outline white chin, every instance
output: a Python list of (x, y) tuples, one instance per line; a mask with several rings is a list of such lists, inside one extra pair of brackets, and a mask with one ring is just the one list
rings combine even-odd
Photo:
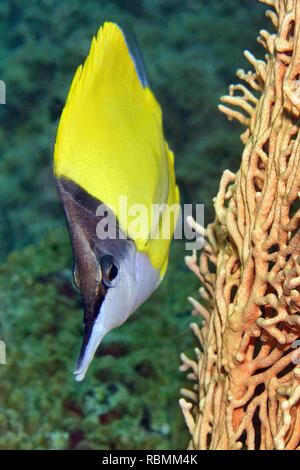
[(136, 310), (152, 293), (158, 286), (161, 280), (159, 270), (155, 269), (152, 265), (150, 260), (147, 254), (143, 253), (136, 252), (135, 263), (135, 272), (137, 284), (137, 296), (135, 301), (134, 310)]

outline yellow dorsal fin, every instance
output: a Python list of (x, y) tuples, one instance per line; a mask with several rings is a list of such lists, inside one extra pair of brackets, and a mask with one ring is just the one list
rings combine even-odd
[[(89, 54), (83, 66), (79, 66), (73, 79), (65, 106), (61, 118), (57, 134), (54, 157), (54, 170), (56, 175), (67, 175), (70, 171), (70, 165), (74, 171), (74, 166), (80, 167), (86, 163), (83, 154), (77, 159), (78, 150), (80, 145), (78, 139), (82, 136), (81, 140), (87, 152), (88, 141), (96, 136), (94, 132), (99, 134), (99, 126), (104, 119), (112, 117), (117, 108), (129, 104), (143, 104), (155, 117), (161, 125), (162, 121), (161, 109), (152, 93), (148, 87), (143, 88), (136, 71), (134, 62), (129, 52), (123, 32), (116, 23), (106, 22), (98, 31), (97, 39), (93, 37)], [(112, 127), (111, 133), (116, 135), (118, 130)], [(71, 134), (76, 131), (80, 131), (79, 135)], [(101, 146), (106, 142), (96, 142)], [(90, 122), (92, 117), (95, 122)], [(89, 111), (93, 115), (87, 115)], [(97, 166), (99, 161), (94, 162)], [(88, 190), (92, 188), (84, 188)]]

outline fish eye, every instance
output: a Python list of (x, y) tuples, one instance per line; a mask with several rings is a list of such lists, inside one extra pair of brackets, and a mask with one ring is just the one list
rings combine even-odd
[(102, 279), (104, 284), (108, 287), (115, 287), (118, 281), (119, 266), (117, 261), (115, 257), (108, 255), (106, 255), (101, 258), (100, 262), (102, 274)]

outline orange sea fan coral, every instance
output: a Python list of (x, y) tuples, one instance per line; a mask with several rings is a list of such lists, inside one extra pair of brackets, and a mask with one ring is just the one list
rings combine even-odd
[[(192, 391), (183, 389), (180, 404), (191, 435), (190, 449), (300, 449), (300, 213), (300, 29), (300, 0), (260, 0), (274, 8), (266, 12), (276, 29), (274, 35), (262, 30), (258, 39), (268, 51), (264, 61), (258, 60), (249, 52), (244, 53), (255, 70), (246, 73), (238, 69), (237, 76), (249, 86), (231, 84), (228, 96), (222, 96), (220, 108), (230, 119), (235, 118), (247, 127), (241, 137), (245, 147), (240, 168), (236, 175), (227, 170), (223, 173), (218, 194), (214, 201), (216, 218), (205, 230), (206, 241), (198, 265), (196, 253), (185, 261), (203, 283), (200, 293), (204, 300), (203, 305), (191, 298), (195, 315), (200, 314), (203, 318), (201, 325), (195, 322), (190, 324), (200, 343), (200, 348), (196, 349), (197, 360), (190, 360), (182, 353), (182, 370), (191, 370), (188, 377), (196, 381)], [(239, 107), (241, 111), (234, 110), (226, 105)]]

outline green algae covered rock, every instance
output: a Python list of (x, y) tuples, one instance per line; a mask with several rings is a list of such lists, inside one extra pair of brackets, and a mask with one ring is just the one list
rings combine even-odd
[[(179, 282), (182, 275), (179, 270), (171, 268), (161, 289), (124, 325), (107, 336), (97, 354), (84, 381), (80, 383), (75, 382), (72, 373), (81, 342), (83, 313), (79, 296), (71, 285), (71, 273), (72, 259), (70, 245), (66, 231), (58, 230), (52, 232), (42, 243), (12, 253), (0, 269), (0, 300), (1, 310), (0, 337), (5, 340), (7, 365), (0, 365), (0, 449), (159, 449), (184, 448), (188, 440), (178, 406), (179, 389), (183, 382), (179, 371), (179, 354), (183, 345), (191, 347), (188, 328), (189, 314), (185, 300), (190, 288), (189, 284), (181, 291), (173, 291), (171, 286)], [(181, 264), (181, 246), (176, 244), (172, 253), (174, 265), (177, 257)]]

